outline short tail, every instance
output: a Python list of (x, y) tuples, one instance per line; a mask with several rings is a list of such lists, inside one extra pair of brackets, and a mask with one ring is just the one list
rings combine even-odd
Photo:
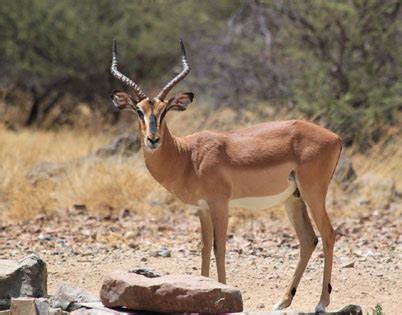
[(342, 138), (338, 136), (339, 152), (337, 160), (330, 179), (332, 180), (333, 177), (339, 163), (340, 158), (343, 147), (342, 142)]

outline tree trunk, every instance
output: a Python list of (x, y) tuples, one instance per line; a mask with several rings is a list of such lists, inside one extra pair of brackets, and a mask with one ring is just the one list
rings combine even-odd
[(32, 96), (33, 98), (33, 102), (31, 106), (30, 111), (25, 122), (25, 126), (31, 126), (36, 122), (37, 122), (40, 112), (40, 107), (42, 103), (54, 90), (59, 88), (70, 80), (70, 78), (65, 77), (55, 81), (46, 87), (42, 93), (38, 95), (37, 89), (35, 87), (31, 89)]

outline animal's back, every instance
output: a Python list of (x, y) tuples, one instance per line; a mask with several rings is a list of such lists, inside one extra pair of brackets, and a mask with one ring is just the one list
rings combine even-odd
[(226, 131), (202, 131), (187, 137), (192, 145), (202, 152), (210, 157), (218, 155), (222, 158), (226, 158), (228, 163), (234, 166), (257, 166), (268, 161), (273, 164), (282, 163), (288, 161), (293, 161), (297, 162), (310, 159), (328, 144), (330, 145), (339, 141), (339, 137), (335, 134), (328, 130), (312, 123), (300, 120), (287, 120), (289, 121), (268, 122), (255, 125), (250, 127)]

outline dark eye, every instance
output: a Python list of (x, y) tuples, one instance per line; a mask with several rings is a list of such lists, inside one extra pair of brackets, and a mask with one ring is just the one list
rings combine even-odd
[(136, 110), (139, 117), (139, 118), (143, 120), (144, 119), (144, 115), (142, 111), (140, 110)]

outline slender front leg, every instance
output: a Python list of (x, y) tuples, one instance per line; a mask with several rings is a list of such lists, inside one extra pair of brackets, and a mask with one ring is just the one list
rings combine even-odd
[(228, 225), (228, 202), (226, 201), (224, 202), (208, 202), (209, 206), (212, 220), (214, 235), (214, 252), (216, 259), (218, 277), (218, 281), (226, 285), (225, 259), (226, 243), (226, 237)]
[(213, 238), (213, 226), (209, 209), (199, 209), (198, 213), (201, 225), (202, 247), (202, 258), (201, 275), (209, 278), (209, 273), (211, 253)]

